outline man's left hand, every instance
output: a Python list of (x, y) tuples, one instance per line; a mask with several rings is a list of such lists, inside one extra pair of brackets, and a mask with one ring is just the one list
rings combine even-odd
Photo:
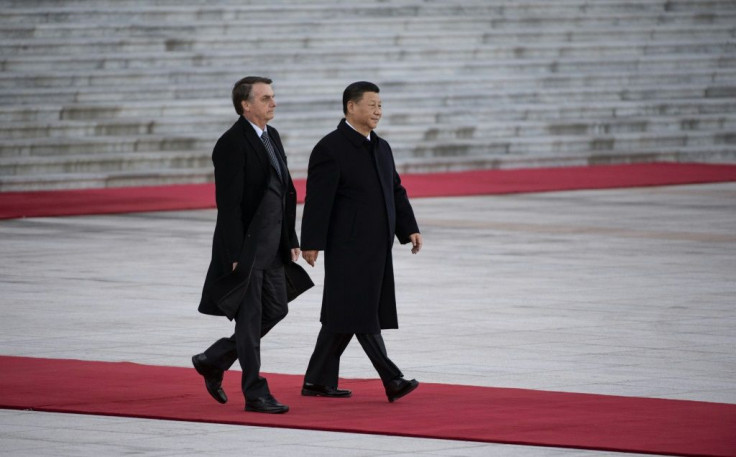
[(417, 253), (421, 250), (422, 244), (422, 235), (419, 233), (415, 233), (410, 235), (410, 239), (412, 244), (412, 251), (411, 249), (412, 254), (416, 254)]
[(300, 248), (295, 248), (291, 249), (291, 258), (293, 262), (297, 262), (299, 258), (300, 254)]

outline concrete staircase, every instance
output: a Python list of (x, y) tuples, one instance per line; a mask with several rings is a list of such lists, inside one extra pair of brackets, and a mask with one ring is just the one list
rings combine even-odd
[(418, 172), (497, 167), (526, 167), (657, 161), (736, 162), (736, 0), (517, 0), (413, 0), (314, 2), (305, 0), (235, 1), (153, 0), (144, 4), (133, 0), (4, 0), (0, 15), (0, 191), (206, 182), (212, 180), (211, 150), (218, 136), (237, 119), (228, 96), (232, 84), (243, 75), (254, 74), (272, 76), (279, 106), (273, 123), (282, 133), (293, 175), (304, 176), (311, 147), (341, 118), (341, 92), (348, 83), (363, 78), (381, 85), (385, 113), (378, 132), (391, 142), (401, 172)]

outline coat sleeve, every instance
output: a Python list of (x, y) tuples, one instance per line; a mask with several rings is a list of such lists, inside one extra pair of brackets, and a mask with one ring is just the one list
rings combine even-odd
[(410, 204), (406, 190), (401, 183), (401, 180), (394, 166), (393, 173), (394, 200), (396, 212), (396, 236), (401, 244), (405, 244), (410, 242), (410, 234), (419, 233), (419, 229), (411, 204)]
[(326, 246), (330, 220), (334, 201), (340, 178), (340, 168), (335, 158), (331, 156), (323, 144), (318, 143), (313, 150), (309, 161), (304, 211), (303, 212), (301, 232), (301, 250), (324, 250)]
[[(299, 248), (299, 241), (295, 228), (295, 224), (291, 224), (291, 226), (289, 229), (290, 248), (292, 249)], [(291, 221), (295, 221), (296, 218), (295, 209), (291, 218)]]
[(226, 253), (226, 257), (232, 262), (237, 262), (244, 240), (244, 230), (242, 216), (242, 204), (244, 184), (244, 154), (224, 135), (217, 142), (214, 149), (212, 158), (215, 170), (215, 184), (217, 212), (217, 225)]
[(296, 191), (289, 176), (289, 182), (290, 182), (288, 199), (285, 210), (287, 213), (288, 227), (289, 247), (292, 249), (299, 248), (299, 242), (295, 228), (296, 212), (296, 200), (297, 202)]

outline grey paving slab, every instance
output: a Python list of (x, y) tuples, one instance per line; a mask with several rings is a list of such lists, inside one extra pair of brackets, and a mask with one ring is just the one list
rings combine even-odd
[(376, 456), (473, 457), (477, 456), (550, 457), (625, 457), (637, 454), (602, 452), (554, 448), (491, 444), (457, 441), (392, 437), (386, 436), (256, 427), (79, 415), (0, 410), (0, 454), (18, 457), (54, 456), (83, 457), (130, 455), (161, 456), (241, 455), (282, 457), (286, 455), (305, 456), (351, 456), (372, 457)]
[[(426, 242), (420, 255), (411, 255), (407, 246), (394, 246), (400, 330), (384, 332), (390, 355), (406, 374), (422, 381), (736, 403), (736, 280), (736, 183), (722, 184), (478, 197), (415, 199), (414, 205)], [(199, 315), (195, 310), (208, 261), (215, 211), (203, 210), (0, 221), (0, 354), (188, 366), (190, 356), (233, 330), (227, 319)], [(613, 453), (362, 435), (0, 410), (0, 455), (151, 455), (236, 454), (248, 448), (250, 455), (424, 455), (603, 456)], [(318, 318), (323, 277), (321, 263), (309, 270), (317, 286), (292, 304), (289, 316), (263, 340), (263, 371), (302, 374), (319, 328)], [(344, 377), (377, 377), (357, 343), (350, 344), (341, 364)]]

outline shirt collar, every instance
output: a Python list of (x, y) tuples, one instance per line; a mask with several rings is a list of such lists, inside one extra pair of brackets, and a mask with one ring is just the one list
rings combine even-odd
[[(346, 120), (345, 119), (345, 123), (354, 130), (362, 136), (364, 135), (360, 132), (354, 127)], [(371, 139), (370, 133), (366, 138), (370, 141)]]
[[(244, 120), (245, 118), (247, 122), (249, 122), (256, 132), (257, 136), (260, 138), (262, 135), (264, 131), (264, 130), (260, 128), (260, 127), (253, 123), (251, 121), (244, 117)], [(266, 126), (266, 130), (268, 127), (269, 126)]]

